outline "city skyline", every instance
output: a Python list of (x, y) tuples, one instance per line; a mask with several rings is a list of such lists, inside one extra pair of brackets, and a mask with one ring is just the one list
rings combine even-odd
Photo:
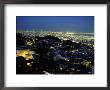
[(86, 33), (94, 33), (94, 16), (16, 16), (16, 30), (23, 30), (23, 31), (27, 30), (32, 31), (30, 30), (41, 31), (45, 31), (60, 32), (76, 32), (80, 33), (78, 32), (83, 33), (83, 32)]

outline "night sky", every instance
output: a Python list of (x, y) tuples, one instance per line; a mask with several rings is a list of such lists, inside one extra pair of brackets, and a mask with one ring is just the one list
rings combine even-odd
[(50, 31), (59, 31), (74, 32), (86, 32), (84, 33), (88, 32), (93, 33), (94, 31), (94, 16), (16, 16), (16, 30), (37, 30), (41, 31), (39, 30)]

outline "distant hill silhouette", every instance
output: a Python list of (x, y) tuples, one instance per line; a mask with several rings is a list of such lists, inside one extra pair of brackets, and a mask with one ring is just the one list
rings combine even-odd
[(21, 33), (16, 33), (16, 44), (17, 46), (24, 45), (25, 44), (24, 39)]
[(42, 39), (47, 39), (58, 42), (61, 42), (61, 40), (57, 37), (49, 35), (46, 36)]

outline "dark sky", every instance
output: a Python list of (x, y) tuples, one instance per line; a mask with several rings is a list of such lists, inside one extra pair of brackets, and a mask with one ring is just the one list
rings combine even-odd
[(19, 30), (33, 30), (33, 29), (37, 30), (52, 31), (65, 31), (69, 32), (67, 31), (74, 32), (89, 32), (93, 33), (94, 31), (94, 16), (16, 16), (16, 29)]

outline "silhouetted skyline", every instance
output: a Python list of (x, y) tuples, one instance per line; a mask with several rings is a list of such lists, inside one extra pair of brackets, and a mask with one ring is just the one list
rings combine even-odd
[(16, 16), (16, 30), (34, 30), (32, 29), (37, 30), (52, 31), (60, 31), (75, 32), (88, 32), (93, 33), (94, 31), (94, 16)]

